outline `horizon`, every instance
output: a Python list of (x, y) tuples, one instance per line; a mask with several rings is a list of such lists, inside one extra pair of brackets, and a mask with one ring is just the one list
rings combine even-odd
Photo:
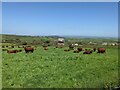
[(62, 36), (82, 36), (101, 37), (113, 37), (117, 38), (118, 36), (118, 21), (117, 23), (118, 17), (118, 3), (116, 2), (36, 2), (16, 2), (3, 2), (2, 7), (3, 27), (2, 34), (12, 34), (34, 36), (49, 36), (53, 35)]
[(35, 37), (54, 37), (54, 36), (68, 38), (101, 38), (106, 39), (106, 38), (110, 39), (115, 38), (116, 39), (120, 39), (120, 37), (109, 37), (111, 36), (107, 37), (105, 37), (101, 36), (103, 37), (99, 36), (83, 36), (69, 35), (30, 35), (16, 34), (0, 34), (1, 35), (11, 35), (15, 36), (13, 35), (18, 36), (26, 36), (30, 37), (28, 36), (32, 37), (30, 36)]

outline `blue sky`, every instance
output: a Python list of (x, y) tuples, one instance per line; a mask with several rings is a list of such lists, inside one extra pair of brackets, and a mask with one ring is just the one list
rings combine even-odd
[(118, 3), (116, 2), (78, 2), (31, 2), (15, 2), (3, 2), (2, 5), (2, 33), (5, 34), (10, 34), (29, 35), (66, 35), (93, 36), (116, 37), (118, 36)]

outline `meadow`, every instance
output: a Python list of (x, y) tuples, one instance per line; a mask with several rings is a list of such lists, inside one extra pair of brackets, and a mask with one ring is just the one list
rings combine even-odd
[(42, 46), (38, 46), (36, 50), (32, 53), (25, 53), (25, 51), (13, 54), (9, 54), (5, 51), (2, 52), (2, 87), (5, 88), (112, 88), (118, 86), (118, 47), (116, 46), (106, 47), (106, 53), (102, 54), (98, 54), (97, 52), (93, 52), (92, 54), (83, 54), (83, 51), (79, 53), (73, 53), (73, 49), (69, 52), (64, 52), (64, 49), (68, 49), (68, 47), (60, 48), (55, 48), (52, 46), (48, 47), (48, 50), (44, 50)]

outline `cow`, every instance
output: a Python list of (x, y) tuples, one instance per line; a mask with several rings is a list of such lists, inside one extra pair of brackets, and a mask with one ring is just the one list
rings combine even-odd
[(105, 48), (98, 48), (98, 52), (96, 53), (105, 53)]
[(82, 53), (85, 54), (91, 54), (92, 52), (92, 50), (86, 50)]
[(7, 50), (7, 53), (17, 53), (17, 51), (15, 50)]
[(17, 53), (23, 51), (21, 50), (7, 50), (7, 53)]
[(81, 51), (77, 50), (72, 51), (75, 53), (79, 53)]
[(63, 50), (66, 52), (67, 52), (71, 51), (68, 49)]
[(78, 51), (82, 51), (82, 48), (77, 48)]
[(24, 47), (24, 49), (26, 53), (31, 52), (32, 52), (33, 54), (34, 48), (30, 47)]

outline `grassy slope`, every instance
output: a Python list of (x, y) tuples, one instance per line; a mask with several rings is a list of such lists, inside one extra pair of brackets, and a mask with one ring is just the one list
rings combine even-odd
[[(19, 39), (23, 42), (27, 41), (28, 42), (33, 42), (33, 40), (40, 41), (51, 40), (49, 41), (57, 40), (57, 37), (45, 37), (31, 36), (25, 36), (11, 35), (4, 35), (3, 33), (2, 38), (4, 40), (14, 40)], [(106, 39), (104, 38), (79, 38), (81, 39), (77, 38), (65, 38), (65, 40), (69, 40), (73, 42), (86, 42), (84, 43), (93, 42), (98, 42), (96, 43), (105, 42), (116, 42), (117, 39), (115, 38)], [(1, 36), (1, 35), (0, 34), (0, 36)]]
[(38, 47), (36, 51), (33, 53), (25, 54), (27, 53), (23, 52), (15, 54), (8, 54), (5, 52), (3, 52), (3, 83), (2, 83), (4, 88), (11, 87), (17, 87), (15, 88), (24, 87), (28, 87), (26, 88), (33, 87), (45, 87), (74, 87), (85, 88), (90, 87), (88, 88), (95, 87), (106, 87), (111, 85), (114, 86), (117, 84), (118, 76), (118, 55), (117, 48), (108, 48), (106, 53), (104, 54), (98, 54), (95, 52), (90, 55), (83, 55), (82, 52), (78, 53), (73, 53), (72, 51), (68, 52), (64, 52), (63, 50), (65, 49), (53, 49), (53, 47), (49, 48), (49, 50), (47, 51), (45, 51), (41, 48), (43, 47)]

